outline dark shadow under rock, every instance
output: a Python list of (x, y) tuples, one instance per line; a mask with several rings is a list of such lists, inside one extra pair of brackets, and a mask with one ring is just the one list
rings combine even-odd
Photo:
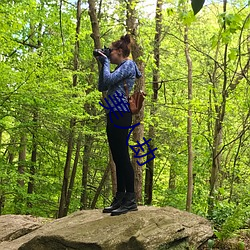
[(91, 243), (73, 242), (68, 241), (61, 237), (57, 236), (37, 236), (30, 241), (22, 245), (18, 250), (101, 250), (102, 248), (96, 244)]

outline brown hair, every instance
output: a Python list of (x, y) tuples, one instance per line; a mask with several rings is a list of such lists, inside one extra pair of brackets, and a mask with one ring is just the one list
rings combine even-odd
[(122, 49), (123, 53), (124, 58), (125, 57), (128, 57), (130, 53), (130, 49), (131, 39), (129, 35), (127, 33), (125, 36), (121, 36), (120, 40), (118, 40), (112, 43), (112, 46), (116, 49)]

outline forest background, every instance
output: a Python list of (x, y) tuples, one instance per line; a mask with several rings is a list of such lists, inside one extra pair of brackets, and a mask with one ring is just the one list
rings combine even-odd
[(135, 60), (144, 76), (136, 83), (135, 89), (142, 89), (148, 94), (140, 114), (134, 116), (134, 123), (141, 123), (130, 138), (130, 144), (151, 138), (150, 145), (152, 149), (156, 147), (155, 158), (143, 165), (152, 155), (137, 159), (130, 152), (135, 172), (135, 184), (138, 203), (146, 205), (171, 206), (209, 218), (218, 230), (217, 236), (223, 238), (241, 228), (249, 228), (250, 206), (250, 122), (249, 68), (250, 64), (250, 31), (249, 2), (244, 0), (232, 1), (207, 1), (199, 13), (195, 15), (189, 2), (182, 0), (159, 0), (155, 2), (128, 0), (71, 1), (61, 0), (2, 0), (0, 4), (0, 181), (0, 214), (29, 214), (46, 217), (61, 217), (80, 209), (101, 208), (109, 203), (116, 189), (114, 164), (110, 155), (105, 130), (106, 119), (104, 109), (98, 104), (102, 95), (97, 89), (98, 65), (93, 56), (93, 49), (109, 45), (126, 33), (132, 34), (133, 42), (131, 58)]

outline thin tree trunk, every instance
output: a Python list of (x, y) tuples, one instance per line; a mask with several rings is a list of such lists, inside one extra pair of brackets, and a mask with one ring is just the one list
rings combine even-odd
[(88, 0), (89, 8), (89, 14), (91, 22), (92, 29), (92, 33), (91, 36), (94, 41), (94, 46), (96, 49), (100, 49), (101, 47), (100, 35), (99, 24), (96, 12), (95, 0)]
[(79, 209), (87, 209), (88, 205), (87, 200), (87, 187), (88, 181), (89, 163), (90, 155), (93, 138), (91, 135), (86, 135), (85, 138), (84, 151), (83, 158), (82, 177), (82, 184), (81, 203), (81, 208)]
[[(81, 12), (82, 14), (81, 6), (82, 2), (83, 1), (79, 0), (77, 2), (77, 8), (76, 25), (76, 33), (75, 37), (76, 41), (75, 42), (74, 59), (74, 71), (77, 71), (79, 67), (79, 61), (80, 57), (79, 52), (80, 45), (79, 38), (81, 23)], [(73, 77), (73, 86), (74, 88), (77, 84), (77, 79), (78, 75), (76, 74), (74, 74)]]
[(109, 163), (104, 172), (103, 176), (99, 185), (95, 193), (94, 199), (93, 200), (91, 204), (91, 209), (94, 209), (96, 205), (98, 198), (101, 192), (102, 188), (104, 185), (109, 173), (110, 169), (110, 163)]
[(14, 201), (15, 207), (14, 205), (15, 214), (19, 214), (23, 213), (23, 212), (20, 205), (21, 204), (25, 203), (23, 195), (23, 188), (25, 184), (24, 180), (22, 176), (25, 172), (26, 171), (25, 167), (26, 157), (27, 144), (26, 146), (27, 140), (26, 135), (21, 135), (20, 142), (19, 152), (18, 159), (18, 177), (17, 182), (19, 187), (18, 187)]
[(66, 216), (68, 212), (71, 199), (71, 197), (74, 185), (75, 178), (77, 170), (77, 167), (79, 159), (81, 144), (82, 138), (82, 134), (80, 133), (77, 140), (76, 146), (76, 150), (74, 162), (71, 175), (70, 180), (69, 186), (66, 199), (66, 205), (64, 211), (63, 216)]
[(173, 164), (170, 166), (170, 170), (169, 183), (168, 187), (170, 190), (174, 190), (176, 187), (176, 175), (175, 166)]
[[(208, 214), (211, 215), (213, 210), (214, 203), (214, 199), (215, 199), (214, 195), (217, 185), (218, 179), (218, 175), (220, 170), (221, 160), (221, 153), (220, 151), (222, 143), (222, 134), (224, 117), (225, 113), (227, 93), (226, 94), (227, 80), (227, 58), (228, 44), (225, 44), (224, 53), (224, 59), (223, 66), (224, 76), (222, 94), (222, 102), (219, 108), (216, 109), (217, 113), (217, 116), (215, 122), (214, 130), (213, 151), (213, 157), (211, 173), (210, 182), (210, 190), (208, 204)], [(223, 0), (223, 12), (226, 13), (227, 7), (227, 0)], [(224, 28), (223, 26), (224, 32), (226, 29), (226, 22), (224, 17)]]
[[(28, 184), (28, 188), (27, 192), (28, 194), (32, 194), (33, 192), (34, 184), (34, 180), (33, 176), (35, 173), (36, 156), (37, 152), (37, 146), (35, 137), (36, 129), (34, 128), (36, 123), (37, 123), (37, 113), (36, 109), (33, 113), (33, 125), (32, 140), (32, 144), (31, 165), (29, 168), (29, 173), (30, 175)], [(34, 40), (35, 28), (32, 22), (30, 24), (30, 43), (34, 43)], [(32, 203), (29, 201), (29, 197), (28, 196), (27, 205), (28, 207), (32, 207)], [(33, 48), (29, 48), (30, 52), (33, 52), (34, 50)]]
[[(220, 105), (215, 105), (215, 108), (217, 115), (215, 122), (214, 129), (213, 153), (213, 163), (211, 171), (210, 184), (210, 190), (208, 202), (208, 215), (211, 216), (213, 211), (214, 203), (215, 199), (216, 199), (215, 195), (215, 191), (218, 186), (218, 177), (221, 170), (221, 160), (222, 148), (221, 150), (222, 143), (222, 139), (223, 125), (226, 107), (226, 101), (228, 96), (230, 92), (227, 91), (228, 88), (232, 92), (246, 75), (250, 67), (250, 58), (249, 56), (244, 68), (241, 68), (241, 71), (236, 74), (237, 71), (237, 65), (236, 70), (234, 75), (229, 86), (227, 86), (228, 80), (227, 68), (227, 64), (228, 44), (225, 44), (224, 50), (223, 73), (224, 77), (222, 93), (222, 101)], [(224, 13), (226, 13), (227, 7), (227, 0), (224, 0), (223, 9)], [(224, 32), (226, 29), (226, 21), (224, 18), (224, 23), (223, 28)], [(238, 150), (240, 150), (240, 146), (239, 144)], [(238, 76), (234, 79), (235, 75)], [(248, 16), (246, 20), (250, 17)], [(215, 103), (218, 101), (216, 99)], [(233, 194), (231, 192), (230, 196)]]
[[(230, 186), (230, 190), (229, 201), (230, 203), (232, 201), (234, 186), (235, 177), (236, 167), (237, 160), (239, 159), (239, 154), (243, 143), (244, 143), (243, 137), (247, 128), (248, 120), (250, 116), (250, 108), (246, 117), (243, 122), (243, 133), (240, 139), (236, 154), (234, 160), (234, 162)], [(247, 43), (248, 55), (248, 60), (245, 66), (241, 75), (237, 75), (239, 76), (235, 79), (234, 85), (233, 83), (233, 87), (234, 89), (242, 78), (242, 76), (247, 74), (250, 66), (250, 36), (248, 33), (247, 38)], [(249, 18), (249, 17), (250, 16), (246, 17)], [(232, 90), (232, 85), (231, 88)]]
[[(176, 186), (176, 176), (177, 176), (176, 172), (176, 168), (175, 164), (171, 164), (170, 166), (169, 175), (169, 181), (168, 186), (169, 190), (175, 190)], [(174, 162), (176, 161), (175, 156), (172, 156), (171, 158), (171, 162), (175, 163)], [(175, 105), (173, 96), (175, 95), (172, 95), (171, 105), (172, 103), (173, 107)], [(178, 125), (174, 123), (174, 119), (173, 122), (173, 126), (175, 127), (179, 126)], [(169, 151), (172, 152), (171, 147)], [(173, 147), (174, 149), (174, 146)]]
[(16, 142), (14, 138), (11, 136), (10, 141), (10, 146), (8, 148), (8, 153), (7, 160), (8, 164), (12, 165), (10, 164), (12, 164), (15, 157), (14, 151), (13, 149)]
[[(82, 173), (82, 187), (80, 203), (80, 209), (86, 209), (88, 208), (88, 204), (87, 200), (88, 196), (87, 187), (88, 182), (89, 162), (92, 140), (93, 142), (93, 137), (89, 135), (85, 135), (85, 141), (83, 153), (84, 154), (83, 158)], [(89, 8), (89, 14), (92, 28), (92, 32), (91, 37), (93, 39), (94, 43), (94, 47), (99, 49), (101, 48), (100, 35), (98, 18), (97, 18), (95, 2), (94, 0), (88, 0)], [(84, 105), (85, 110), (90, 110), (88, 105)], [(92, 83), (93, 79), (92, 75), (90, 75), (90, 83)], [(92, 73), (94, 70), (92, 66), (91, 71)], [(99, 8), (100, 10), (101, 8), (101, 2)], [(98, 64), (99, 68), (100, 71), (100, 64)]]
[[(31, 176), (29, 177), (28, 188), (28, 194), (32, 194), (34, 190), (34, 177), (33, 177), (35, 174), (35, 167), (37, 159), (37, 140), (36, 136), (37, 128), (38, 116), (38, 112), (36, 111), (34, 111), (33, 118), (33, 126), (34, 126), (32, 134), (32, 146), (31, 159), (31, 163), (32, 163), (29, 170)], [(32, 203), (29, 201), (27, 205), (29, 206), (27, 207), (32, 207)]]
[(88, 176), (89, 164), (89, 160), (88, 155), (89, 157), (90, 148), (88, 144), (87, 142), (86, 144), (86, 140), (85, 138), (84, 153), (83, 163), (82, 170), (82, 186), (81, 199), (80, 203), (81, 203), (80, 209), (83, 210), (87, 209), (87, 188)]
[(63, 217), (66, 206), (66, 200), (67, 196), (68, 186), (70, 176), (70, 166), (73, 148), (74, 146), (74, 129), (75, 123), (74, 119), (71, 119), (70, 124), (70, 129), (68, 141), (67, 152), (65, 165), (64, 170), (63, 185), (62, 185), (60, 202), (59, 206), (58, 217), (59, 218)]
[(189, 103), (188, 107), (187, 128), (187, 135), (188, 155), (188, 187), (187, 192), (186, 207), (186, 211), (191, 212), (192, 199), (193, 189), (193, 161), (192, 140), (192, 108), (191, 104), (192, 98), (192, 62), (189, 51), (188, 36), (188, 28), (186, 25), (185, 30), (184, 38), (185, 46), (185, 51), (186, 59), (188, 67), (188, 97)]
[(234, 158), (234, 162), (232, 172), (232, 176), (230, 182), (230, 191), (228, 203), (229, 201), (229, 204), (232, 200), (233, 192), (234, 183), (235, 179), (236, 165), (239, 155), (242, 144), (242, 137), (240, 137), (239, 143), (238, 145), (236, 154)]
[(37, 159), (37, 144), (36, 137), (33, 133), (32, 144), (32, 152), (31, 159), (32, 165), (30, 167), (30, 171), (31, 177), (29, 177), (28, 188), (28, 194), (32, 194), (34, 190), (34, 177), (33, 177), (35, 174), (35, 166)]
[[(4, 206), (5, 199), (4, 192), (4, 191), (0, 189), (0, 217), (2, 214), (2, 209)], [(3, 132), (1, 128), (0, 129), (0, 150), (2, 146), (2, 134)], [(3, 178), (1, 178), (0, 181), (0, 186), (4, 185), (3, 184)]]
[[(213, 171), (216, 169), (216, 165), (214, 162), (214, 155), (216, 155), (215, 150), (215, 138), (217, 137), (215, 131), (216, 131), (215, 127), (216, 127), (220, 107), (218, 103), (216, 90), (218, 89), (218, 79), (216, 75), (218, 68), (218, 66), (216, 62), (214, 62), (214, 69), (212, 74), (213, 75), (209, 74), (210, 78), (211, 83), (212, 81), (213, 86), (213, 90), (209, 92), (209, 103), (208, 120), (207, 125), (208, 123), (208, 131), (211, 131), (211, 135), (213, 130), (213, 142), (211, 147), (212, 149), (212, 165), (210, 181), (210, 189), (213, 184), (214, 180), (216, 171)], [(213, 95), (214, 101), (215, 103), (214, 108), (217, 115), (215, 122), (215, 125), (213, 126), (211, 121), (212, 119), (212, 93)], [(213, 198), (212, 196), (209, 196), (208, 201), (208, 215), (210, 212), (209, 210), (212, 210)], [(215, 60), (217, 61), (220, 49), (220, 43), (218, 40), (215, 56)]]
[[(91, 36), (94, 42), (94, 48), (96, 49), (100, 49), (101, 47), (100, 32), (98, 19), (100, 19), (100, 17), (102, 1), (100, 1), (99, 5), (99, 9), (98, 16), (97, 18), (95, 2), (94, 0), (88, 0), (89, 8), (89, 14), (91, 22), (92, 29), (92, 33)], [(114, 162), (113, 161), (112, 155), (109, 148), (109, 159), (111, 170), (112, 190), (113, 195), (115, 195), (117, 187), (116, 180), (116, 167)], [(102, 92), (102, 97), (105, 98), (106, 96), (106, 92)], [(101, 66), (100, 63), (98, 65), (99, 71), (101, 70)]]
[(19, 155), (18, 164), (18, 170), (19, 176), (18, 183), (22, 188), (24, 185), (24, 181), (21, 176), (22, 175), (24, 174), (25, 170), (26, 153), (26, 141), (27, 139), (25, 135), (22, 135), (20, 141)]
[[(0, 191), (0, 217), (2, 214), (2, 209), (4, 208), (5, 198), (5, 194), (3, 190), (1, 188)], [(0, 128), (0, 150), (2, 147), (2, 132), (3, 134), (2, 128)], [(0, 186), (4, 185), (3, 184), (3, 178), (1, 178), (0, 181)]]
[(0, 150), (2, 146), (2, 134), (3, 132), (1, 128), (0, 129)]
[[(67, 215), (71, 199), (71, 197), (74, 185), (74, 182), (76, 174), (79, 157), (82, 137), (81, 131), (80, 133), (77, 140), (75, 157), (71, 174), (70, 179), (68, 190), (67, 189), (66, 202), (65, 207), (63, 212), (63, 216)], [(80, 58), (79, 51), (80, 46), (79, 39), (81, 20), (81, 1), (77, 1), (77, 13), (76, 32), (76, 38), (74, 56), (74, 70), (78, 70), (79, 66), (79, 56)], [(77, 79), (77, 74), (73, 74), (73, 87), (77, 86), (77, 82), (78, 78)], [(70, 164), (69, 167), (70, 169)]]
[[(34, 190), (34, 183), (35, 167), (37, 159), (37, 143), (38, 115), (38, 110), (36, 106), (34, 107), (33, 116), (33, 120), (32, 137), (32, 141), (31, 164), (29, 171), (30, 175), (28, 185), (28, 191), (27, 189), (28, 194), (32, 194)], [(39, 47), (41, 46), (42, 30), (43, 24), (41, 20), (38, 26), (38, 30), (36, 33), (34, 25), (31, 21), (30, 26), (30, 44), (34, 43), (35, 39), (34, 34), (37, 33), (38, 34), (37, 45)], [(40, 7), (42, 11), (44, 8), (44, 1), (42, 0), (40, 2)], [(32, 207), (32, 204), (30, 200), (29, 201), (28, 199), (27, 204), (28, 207)], [(39, 82), (40, 81), (39, 76), (37, 76), (37, 81)], [(41, 56), (41, 52), (38, 52), (39, 56)], [(40, 63), (38, 63), (39, 67), (41, 67)], [(36, 104), (35, 99), (34, 100), (34, 104)], [(33, 48), (30, 49), (33, 51)]]
[(117, 189), (117, 185), (116, 172), (116, 168), (115, 164), (113, 160), (112, 154), (110, 148), (109, 151), (109, 165), (111, 170), (111, 174), (112, 190), (112, 195), (115, 196)]
[[(4, 195), (4, 191), (0, 189), (0, 217), (2, 214), (2, 209), (4, 206), (5, 197)], [(3, 132), (1, 128), (0, 129), (0, 150), (2, 146), (2, 134)], [(3, 184), (3, 178), (0, 178), (0, 186), (4, 185)]]
[[(70, 175), (70, 170), (72, 155), (73, 150), (74, 146), (75, 129), (75, 125), (76, 121), (75, 118), (71, 118), (70, 125), (70, 130), (68, 140), (67, 152), (65, 165), (64, 170), (64, 175), (60, 201), (58, 214), (58, 218), (65, 216), (64, 214), (67, 209), (66, 206), (67, 195), (68, 191), (68, 187)], [(80, 45), (79, 40), (80, 29), (81, 19), (81, 0), (77, 0), (77, 8), (76, 35), (75, 45), (74, 56), (74, 71), (77, 71), (79, 67), (79, 49)], [(77, 84), (77, 74), (73, 74), (73, 86), (74, 88)]]
[[(154, 117), (156, 113), (156, 109), (155, 104), (157, 102), (158, 94), (159, 71), (160, 63), (160, 44), (161, 40), (162, 18), (162, 11), (163, 1), (161, 0), (157, 0), (156, 9), (156, 14), (155, 18), (156, 26), (156, 31), (154, 41), (154, 52), (155, 66), (153, 70), (153, 87), (152, 104), (150, 112), (150, 117)], [(144, 199), (146, 205), (150, 205), (152, 203), (153, 189), (154, 164), (155, 163), (154, 158), (151, 160), (152, 156), (149, 152), (149, 149), (148, 151), (147, 162), (146, 166), (145, 183), (145, 191), (144, 189), (145, 195)], [(155, 136), (155, 126), (151, 125), (149, 127), (149, 132), (148, 136), (152, 139), (149, 143), (151, 149), (155, 149), (155, 144), (153, 139)]]
[(0, 192), (0, 217), (2, 214), (2, 209), (4, 208), (5, 200), (5, 196), (3, 191), (1, 189)]
[[(135, 90), (140, 90), (145, 91), (145, 83), (144, 72), (145, 66), (143, 60), (141, 59), (143, 54), (143, 50), (138, 42), (138, 38), (136, 12), (137, 0), (127, 0), (127, 17), (126, 22), (127, 32), (131, 35), (133, 40), (132, 46), (132, 52), (133, 60), (137, 63), (138, 67), (142, 74), (142, 77), (136, 82)], [(137, 161), (141, 164), (146, 161), (141, 158), (137, 158), (133, 157), (132, 162), (133, 167), (135, 172), (135, 191), (138, 203), (142, 201), (142, 176), (143, 176), (142, 172), (142, 168), (137, 162)], [(143, 138), (144, 132), (144, 128), (143, 124), (141, 124), (135, 128), (133, 132), (133, 141), (135, 142), (137, 141), (141, 142)], [(143, 106), (139, 114), (135, 115), (133, 120), (134, 124), (141, 122), (144, 118), (144, 108)], [(137, 155), (142, 155), (143, 153), (141, 152)], [(131, 142), (130, 145), (134, 145)]]

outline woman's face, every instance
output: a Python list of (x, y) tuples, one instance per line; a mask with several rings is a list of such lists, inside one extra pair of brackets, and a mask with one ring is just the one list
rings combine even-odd
[(110, 62), (113, 64), (117, 64), (117, 65), (121, 63), (124, 59), (122, 51), (122, 49), (117, 49), (111, 46), (110, 47), (111, 51), (110, 56)]

